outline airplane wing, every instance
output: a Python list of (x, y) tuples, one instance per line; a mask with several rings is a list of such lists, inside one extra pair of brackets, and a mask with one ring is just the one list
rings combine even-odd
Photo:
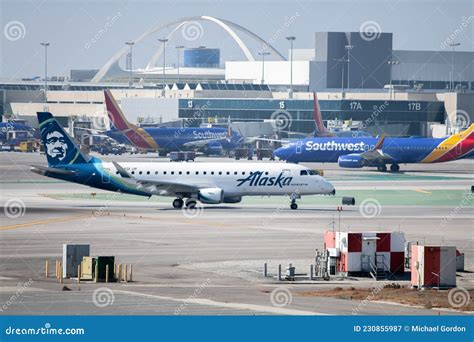
[(205, 140), (199, 140), (188, 142), (183, 144), (183, 146), (190, 148), (202, 148), (206, 146), (211, 143), (216, 142), (220, 142), (218, 143), (225, 141), (225, 139), (209, 139)]
[(94, 133), (95, 132), (101, 134), (99, 133), (104, 133), (107, 131), (105, 130), (92, 129), (83, 127), (75, 127), (75, 129), (80, 130), (82, 130)]
[(290, 140), (276, 139), (269, 138), (251, 137), (245, 137), (243, 143), (246, 144), (251, 144), (257, 141), (276, 142), (282, 143), (283, 144), (292, 142)]
[(127, 171), (119, 164), (117, 162), (113, 162), (114, 165), (119, 173), (122, 177), (134, 182), (138, 190), (143, 190), (157, 195), (191, 193), (196, 193), (202, 188), (210, 187), (213, 185), (197, 184), (188, 184), (179, 182), (169, 181), (155, 180), (141, 179), (136, 177), (132, 175)]
[(46, 173), (47, 172), (51, 174), (66, 175), (73, 175), (77, 172), (73, 171), (56, 168), (49, 167), (38, 165), (31, 165), (31, 171), (35, 173), (42, 174)]
[(373, 149), (367, 151), (360, 154), (360, 156), (371, 164), (378, 163), (383, 163), (393, 161), (393, 158), (389, 155), (383, 152), (382, 149), (383, 144), (385, 139), (385, 135), (382, 135), (377, 142)]

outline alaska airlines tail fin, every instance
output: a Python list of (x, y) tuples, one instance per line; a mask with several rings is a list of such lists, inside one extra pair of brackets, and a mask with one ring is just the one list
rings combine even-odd
[(317, 96), (316, 92), (313, 92), (313, 96), (314, 100), (313, 105), (313, 115), (316, 126), (316, 131), (317, 131), (315, 135), (320, 136), (333, 136), (326, 128), (323, 123), (319, 105)]
[(132, 124), (127, 121), (122, 111), (118, 105), (115, 99), (109, 90), (104, 90), (104, 94), (106, 107), (109, 119), (110, 119), (111, 126), (120, 131), (123, 131), (135, 128)]
[(38, 112), (37, 115), (40, 130), (49, 166), (52, 167), (60, 165), (87, 163), (91, 158), (82, 152), (79, 147), (75, 142), (59, 124), (50, 112)]

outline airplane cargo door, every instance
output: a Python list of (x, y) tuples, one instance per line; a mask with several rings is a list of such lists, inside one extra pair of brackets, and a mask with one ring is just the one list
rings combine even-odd
[(302, 152), (302, 146), (303, 142), (302, 141), (298, 141), (296, 147), (296, 154), (301, 154)]
[(101, 173), (102, 177), (102, 183), (107, 184), (111, 183), (110, 182), (110, 176), (109, 172), (108, 172), (105, 170)]

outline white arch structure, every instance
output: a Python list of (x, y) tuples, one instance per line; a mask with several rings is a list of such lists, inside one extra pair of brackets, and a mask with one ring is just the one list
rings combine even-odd
[[(237, 24), (227, 20), (208, 16), (194, 16), (184, 18), (167, 23), (163, 25), (158, 25), (140, 35), (137, 39), (133, 40), (135, 44), (139, 43), (151, 35), (156, 33), (166, 28), (176, 26), (166, 38), (168, 39), (172, 39), (180, 28), (193, 21), (208, 21), (216, 24), (222, 28), (236, 43), (249, 61), (254, 61), (255, 59), (249, 49), (235, 31), (235, 29), (243, 32), (267, 48), (282, 60), (286, 60), (286, 58), (276, 49), (263, 39), (251, 31)], [(125, 46), (109, 59), (97, 73), (91, 81), (93, 83), (99, 82), (106, 76), (110, 69), (120, 68), (118, 64), (120, 59), (129, 51), (129, 47)], [(154, 68), (163, 51), (163, 46), (161, 45), (147, 64), (146, 69)]]

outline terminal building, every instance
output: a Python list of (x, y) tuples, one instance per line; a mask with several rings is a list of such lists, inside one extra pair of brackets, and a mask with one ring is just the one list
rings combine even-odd
[[(127, 49), (123, 48), (98, 70), (71, 70), (71, 80), (49, 82), (46, 100), (43, 81), (0, 81), (0, 108), (2, 116), (25, 119), (33, 126), (37, 125), (36, 112), (46, 109), (58, 116), (64, 125), (77, 118), (92, 118), (94, 123), (108, 121), (103, 98), (103, 89), (111, 89), (130, 122), (142, 124), (183, 124), (193, 118), (193, 125), (204, 123), (224, 123), (228, 121), (251, 122), (272, 120), (276, 113), (283, 111), (292, 119), (287, 130), (307, 134), (314, 131), (313, 110), (313, 92), (317, 92), (324, 122), (352, 120), (363, 124), (364, 129), (374, 134), (431, 136), (446, 134), (449, 129), (440, 127), (447, 123), (452, 126), (461, 114), (467, 123), (474, 122), (474, 52), (453, 51), (409, 51), (393, 50), (393, 33), (377, 33), (371, 36), (364, 36), (364, 32), (315, 32), (313, 47), (293, 50), (291, 61), (269, 45), (264, 45), (270, 54), (265, 62), (253, 54), (236, 34), (232, 31), (247, 60), (221, 62), (220, 48), (183, 48), (181, 62), (159, 65), (161, 50), (157, 50), (146, 66), (132, 71), (121, 68), (118, 61), (127, 55)], [(209, 17), (197, 17), (217, 22), (228, 32), (233, 28), (245, 29), (228, 21)], [(251, 33), (258, 43), (268, 44), (255, 34)], [(141, 36), (146, 36), (167, 25), (163, 25)], [(133, 74), (133, 86), (129, 85), (129, 76)], [(290, 65), (294, 71), (290, 80)], [(183, 24), (183, 20), (172, 22)]]

